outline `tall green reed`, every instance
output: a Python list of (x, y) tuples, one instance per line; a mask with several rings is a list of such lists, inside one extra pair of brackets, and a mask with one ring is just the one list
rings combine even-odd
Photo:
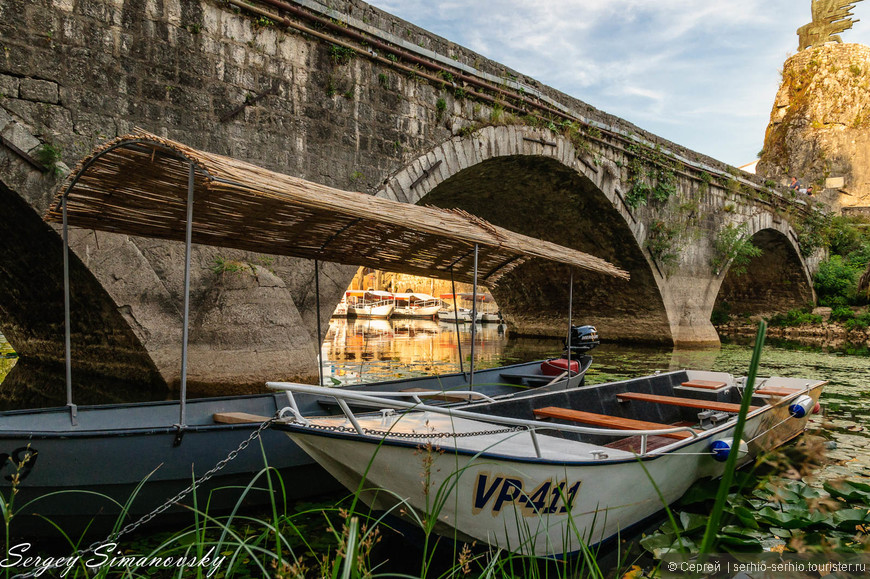
[(715, 503), (708, 520), (704, 536), (700, 548), (700, 553), (711, 553), (715, 545), (717, 535), (721, 526), (722, 514), (727, 502), (727, 497), (733, 481), (739, 455), (739, 446), (742, 439), (748, 412), (751, 405), (754, 386), (766, 333), (766, 323), (762, 320), (759, 325), (752, 356), (746, 380), (740, 409), (732, 438), (733, 442), (731, 451), (726, 461)]

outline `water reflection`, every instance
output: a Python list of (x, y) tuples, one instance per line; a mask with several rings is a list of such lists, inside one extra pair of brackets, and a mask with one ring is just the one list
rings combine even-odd
[[(331, 320), (327, 335), (321, 349), (325, 384), (329, 385), (354, 383), (455, 372), (460, 370), (460, 349), (464, 366), (468, 367), (471, 350), (471, 324), (460, 324), (458, 338), (455, 324), (430, 320), (404, 319), (336, 319)], [(497, 366), (502, 362), (508, 340), (502, 325), (492, 324), (477, 324), (475, 332), (475, 366), (481, 368)]]
[[(828, 380), (822, 396), (825, 414), (812, 417), (811, 432), (836, 442), (837, 448), (828, 452), (831, 463), (815, 474), (816, 480), (858, 475), (870, 476), (870, 358), (866, 349), (835, 350), (768, 339), (762, 354), (759, 376), (773, 375)], [(404, 320), (398, 321), (334, 320), (322, 349), (326, 384), (370, 382), (384, 379), (459, 371), (459, 357), (454, 326), (444, 323)], [(752, 345), (748, 339), (741, 342), (725, 342), (720, 348), (693, 350), (605, 343), (591, 353), (595, 361), (587, 374), (587, 383), (599, 383), (663, 371), (686, 368), (719, 371), (745, 376), (752, 356)], [(479, 326), (475, 357), (479, 365), (489, 367), (556, 356), (562, 350), (558, 339), (510, 338), (496, 326)], [(470, 325), (459, 327), (463, 356), (466, 360), (470, 351)]]
[[(471, 324), (460, 324), (458, 340), (454, 324), (429, 320), (374, 320), (334, 319), (321, 349), (324, 368), (324, 380), (327, 385), (375, 381), (459, 371), (460, 350), (466, 370), (471, 350)], [(870, 359), (866, 346), (848, 346), (840, 349), (772, 340), (768, 340), (763, 352), (759, 374), (828, 380), (822, 399), (826, 414), (812, 418), (814, 432), (836, 442), (837, 447), (828, 454), (833, 461), (816, 475), (820, 479), (850, 475), (870, 476)], [(747, 371), (752, 351), (750, 340), (723, 343), (721, 349), (681, 350), (605, 343), (591, 353), (595, 361), (587, 374), (587, 383), (598, 383), (680, 368), (705, 369), (743, 375)], [(0, 382), (9, 374), (0, 391), (0, 409), (23, 408), (62, 404), (65, 396), (62, 368), (32, 367), (17, 360), (11, 346), (0, 334)], [(560, 339), (513, 338), (507, 335), (502, 325), (478, 323), (475, 338), (475, 364), (479, 369), (557, 356), (561, 351)], [(76, 399), (83, 404), (143, 400), (143, 393), (139, 389), (114, 381), (99, 380), (74, 371)]]

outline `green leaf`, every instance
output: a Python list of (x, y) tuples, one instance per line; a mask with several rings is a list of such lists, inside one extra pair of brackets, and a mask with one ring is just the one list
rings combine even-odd
[(856, 526), (867, 523), (870, 519), (870, 514), (866, 508), (853, 508), (836, 511), (832, 514), (831, 519), (835, 526), (844, 530), (850, 530), (854, 531)]
[(691, 486), (679, 501), (679, 506), (685, 506), (705, 502), (709, 500), (714, 500), (719, 486), (719, 480), (704, 479)]
[(834, 497), (839, 497), (851, 501), (862, 500), (870, 503), (870, 485), (855, 481), (843, 480), (841, 481), (828, 481), (823, 484), (823, 488)]
[(674, 538), (675, 537), (657, 533), (645, 537), (640, 540), (640, 545), (649, 552), (655, 554), (657, 550), (669, 547), (674, 542)]
[(801, 512), (780, 511), (769, 507), (765, 507), (758, 512), (758, 517), (769, 524), (778, 526), (787, 529), (805, 528), (813, 524), (809, 517), (809, 513), (805, 511)]
[(725, 510), (735, 516), (743, 526), (752, 529), (758, 529), (759, 526), (754, 513), (748, 508), (741, 506), (736, 506), (729, 510)]
[(708, 517), (698, 514), (686, 512), (681, 512), (679, 515), (680, 522), (682, 526), (682, 534), (684, 535), (689, 534), (694, 531), (706, 527)]
[(734, 550), (738, 550), (744, 552), (760, 552), (764, 550), (761, 543), (758, 539), (742, 536), (737, 536), (729, 534), (719, 534), (717, 537), (719, 546), (727, 551)]

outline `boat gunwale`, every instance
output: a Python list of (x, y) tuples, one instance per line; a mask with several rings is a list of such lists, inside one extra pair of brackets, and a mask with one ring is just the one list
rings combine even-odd
[[(77, 405), (77, 411), (106, 410), (128, 407), (163, 406), (179, 405), (180, 400), (151, 400), (149, 401), (127, 402), (120, 402), (104, 404)], [(333, 387), (335, 388), (353, 390), (374, 384), (396, 384), (427, 379), (437, 380), (468, 374), (467, 371), (395, 379), (386, 381), (362, 382)], [(263, 392), (252, 394), (229, 395), (210, 397), (191, 398), (186, 401), (188, 405), (211, 402), (219, 402), (231, 400), (252, 399), (283, 396), (283, 392)], [(66, 406), (53, 406), (48, 407), (4, 410), (0, 410), (0, 421), (5, 416), (28, 414), (60, 412), (68, 413), (70, 409)], [(483, 369), (475, 371), (475, 376), (495, 370), (502, 371), (513, 368), (536, 364), (544, 360), (535, 360), (528, 362), (522, 362), (510, 365)], [(4, 432), (0, 426), (0, 436)]]
[[(3, 429), (2, 422), (4, 417), (12, 417), (48, 415), (67, 416), (70, 409), (66, 406), (30, 409), (19, 409), (0, 411), (0, 438), (24, 439), (85, 438), (92, 437), (153, 435), (179, 432), (177, 425), (173, 424), (107, 429), (84, 428), (79, 431), (69, 424), (64, 425), (67, 429), (55, 430), (39, 429)], [(270, 400), (275, 401), (276, 413), (287, 406), (284, 391), (263, 392), (263, 393), (194, 398), (187, 401), (188, 408), (228, 402)], [(180, 405), (180, 400), (159, 400), (151, 401), (116, 403), (78, 406), (77, 412), (81, 414), (106, 412), (121, 409), (137, 411), (158, 408), (172, 409)], [(396, 380), (351, 384), (332, 388), (337, 390), (364, 391), (366, 387), (374, 384), (383, 385), (400, 385), (425, 381), (434, 381), (441, 384), (442, 379), (465, 376), (468, 372), (454, 372), (454, 373), (402, 378)], [(183, 428), (184, 433), (217, 429), (240, 430), (258, 427), (260, 423), (234, 424), (188, 424)], [(538, 365), (542, 360), (536, 360), (480, 370), (484, 374)], [(491, 384), (517, 387), (517, 395), (523, 392), (520, 386), (506, 382), (495, 382)], [(450, 392), (458, 389), (454, 388), (446, 388), (441, 391)], [(498, 401), (502, 395), (497, 395), (494, 400)]]
[[(432, 444), (440, 449), (462, 455), (513, 462), (540, 464), (551, 464), (557, 466), (587, 466), (621, 464), (643, 460), (652, 460), (673, 454), (689, 446), (734, 428), (738, 415), (735, 414), (732, 418), (710, 429), (699, 432), (695, 431), (695, 436), (673, 442), (644, 454), (634, 453), (633, 458), (606, 458), (583, 461), (556, 460), (539, 457), (520, 457), (500, 454), (486, 450), (473, 450), (453, 446), (437, 444), (437, 436), (420, 438)], [(296, 422), (279, 420), (273, 425), (276, 429), (304, 435), (338, 438), (379, 445), (403, 447), (420, 447), (420, 442), (408, 442), (402, 438), (358, 433), (323, 430), (306, 426)], [(779, 397), (775, 404), (767, 403), (746, 415), (746, 421), (753, 420), (762, 415), (782, 407), (797, 397), (824, 387), (829, 382), (818, 380), (784, 397)], [(481, 422), (499, 425), (497, 417), (485, 414), (479, 414), (486, 419)], [(524, 430), (517, 430), (514, 434), (539, 433), (539, 428)], [(640, 431), (624, 430), (626, 436), (637, 435)], [(448, 408), (442, 408), (435, 411), (450, 416)], [(540, 430), (560, 430), (551, 426), (542, 426)], [(527, 397), (532, 398), (539, 395), (553, 394), (549, 392), (541, 392)], [(610, 436), (606, 429), (601, 429), (602, 433), (593, 435)], [(680, 370), (658, 375), (661, 376), (686, 371)], [(426, 410), (408, 410), (415, 413), (426, 412)], [(610, 448), (602, 445), (601, 449), (606, 452)], [(616, 383), (605, 383), (597, 386), (603, 386)], [(572, 430), (561, 429), (568, 432)], [(492, 444), (497, 445), (500, 441)]]

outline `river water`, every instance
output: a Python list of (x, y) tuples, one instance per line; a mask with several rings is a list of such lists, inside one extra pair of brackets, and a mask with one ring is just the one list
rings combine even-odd
[[(454, 372), (459, 370), (460, 351), (466, 371), (471, 352), (471, 324), (461, 324), (458, 336), (453, 324), (428, 320), (388, 320), (332, 319), (322, 349), (324, 384), (333, 385)], [(817, 480), (847, 476), (870, 476), (870, 353), (866, 346), (841, 346), (836, 349), (768, 340), (763, 351), (759, 376), (777, 375), (829, 381), (822, 395), (824, 415), (813, 417), (811, 431), (837, 444), (828, 453), (829, 463), (816, 473)], [(681, 368), (721, 371), (741, 375), (747, 373), (752, 351), (752, 343), (725, 341), (719, 349), (683, 350), (605, 343), (591, 352), (594, 362), (587, 375), (587, 383), (597, 383)], [(501, 325), (477, 324), (475, 338), (475, 364), (478, 369), (557, 356), (561, 353), (561, 341), (556, 339), (512, 338)], [(0, 333), (0, 382), (16, 362), (14, 351)]]
[[(810, 432), (836, 443), (828, 452), (828, 463), (813, 475), (816, 481), (847, 476), (870, 476), (870, 351), (864, 346), (828, 347), (767, 340), (762, 355), (758, 376), (781, 376), (828, 380), (822, 396), (823, 414), (812, 418)], [(460, 348), (466, 371), (471, 348), (471, 324), (460, 324), (459, 342), (454, 325), (430, 320), (389, 320), (333, 319), (322, 347), (325, 385), (343, 384), (459, 371)], [(752, 342), (724, 340), (721, 348), (693, 350), (605, 343), (591, 352), (594, 361), (587, 375), (587, 383), (598, 383), (682, 368), (719, 371), (740, 375), (747, 373), (752, 353)], [(561, 341), (556, 339), (513, 338), (495, 324), (477, 324), (475, 340), (475, 367), (490, 367), (556, 356), (561, 353)]]

